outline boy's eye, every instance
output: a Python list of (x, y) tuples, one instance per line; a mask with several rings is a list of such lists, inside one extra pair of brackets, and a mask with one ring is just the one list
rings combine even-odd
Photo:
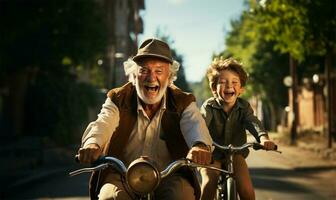
[(235, 86), (239, 85), (240, 83), (240, 81), (234, 81), (231, 83)]
[(238, 85), (240, 82), (235, 80), (236, 81), (229, 81), (222, 80), (218, 81), (218, 84), (223, 85), (225, 85), (229, 83), (234, 86)]

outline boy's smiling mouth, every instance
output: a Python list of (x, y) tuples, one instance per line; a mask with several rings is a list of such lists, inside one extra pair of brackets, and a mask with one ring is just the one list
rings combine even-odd
[(224, 95), (226, 98), (230, 98), (234, 96), (235, 94), (235, 92), (233, 91), (226, 91), (225, 90)]

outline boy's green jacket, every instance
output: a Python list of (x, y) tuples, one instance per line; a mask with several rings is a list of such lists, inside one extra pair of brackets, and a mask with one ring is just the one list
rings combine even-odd
[[(259, 142), (260, 137), (267, 134), (260, 120), (253, 114), (253, 110), (249, 103), (245, 100), (238, 98), (231, 112), (228, 114), (224, 112), (223, 108), (213, 96), (205, 101), (201, 107), (201, 112), (205, 120), (213, 140), (217, 143), (221, 145), (227, 145), (231, 144), (234, 146), (239, 146), (247, 142), (247, 135), (246, 130), (248, 130), (256, 139)], [(224, 157), (215, 149), (213, 156), (217, 160), (222, 160)], [(241, 153), (246, 158), (249, 152), (249, 151), (247, 150)]]

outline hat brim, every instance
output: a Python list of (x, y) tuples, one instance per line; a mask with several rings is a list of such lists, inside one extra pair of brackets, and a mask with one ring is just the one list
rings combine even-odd
[(153, 58), (153, 57), (155, 58), (159, 58), (164, 60), (172, 64), (173, 62), (173, 60), (165, 56), (160, 55), (156, 54), (150, 54), (146, 53), (148, 54), (137, 55), (133, 57), (133, 60), (136, 62), (140, 61), (141, 59), (150, 57)]

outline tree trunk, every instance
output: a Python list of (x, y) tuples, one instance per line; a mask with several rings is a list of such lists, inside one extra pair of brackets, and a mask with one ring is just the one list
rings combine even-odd
[(289, 54), (290, 74), (291, 72), (292, 82), (292, 107), (293, 117), (291, 129), (291, 145), (292, 145), (296, 144), (297, 136), (297, 128), (299, 120), (298, 106), (297, 93), (298, 84), (297, 75), (297, 63), (294, 58), (290, 55)]
[(326, 85), (325, 87), (327, 88), (326, 101), (326, 134), (328, 138), (328, 145), (327, 143), (328, 148), (331, 148), (332, 146), (332, 135), (333, 137), (332, 128), (332, 120), (333, 122), (332, 115), (333, 117), (332, 112), (333, 111), (332, 104), (332, 92), (331, 75), (332, 55), (330, 51), (328, 51), (325, 58), (325, 69)]
[(275, 110), (275, 107), (273, 103), (269, 103), (270, 113), (271, 117), (270, 115), (270, 127), (272, 131), (276, 131), (277, 121), (278, 115)]

